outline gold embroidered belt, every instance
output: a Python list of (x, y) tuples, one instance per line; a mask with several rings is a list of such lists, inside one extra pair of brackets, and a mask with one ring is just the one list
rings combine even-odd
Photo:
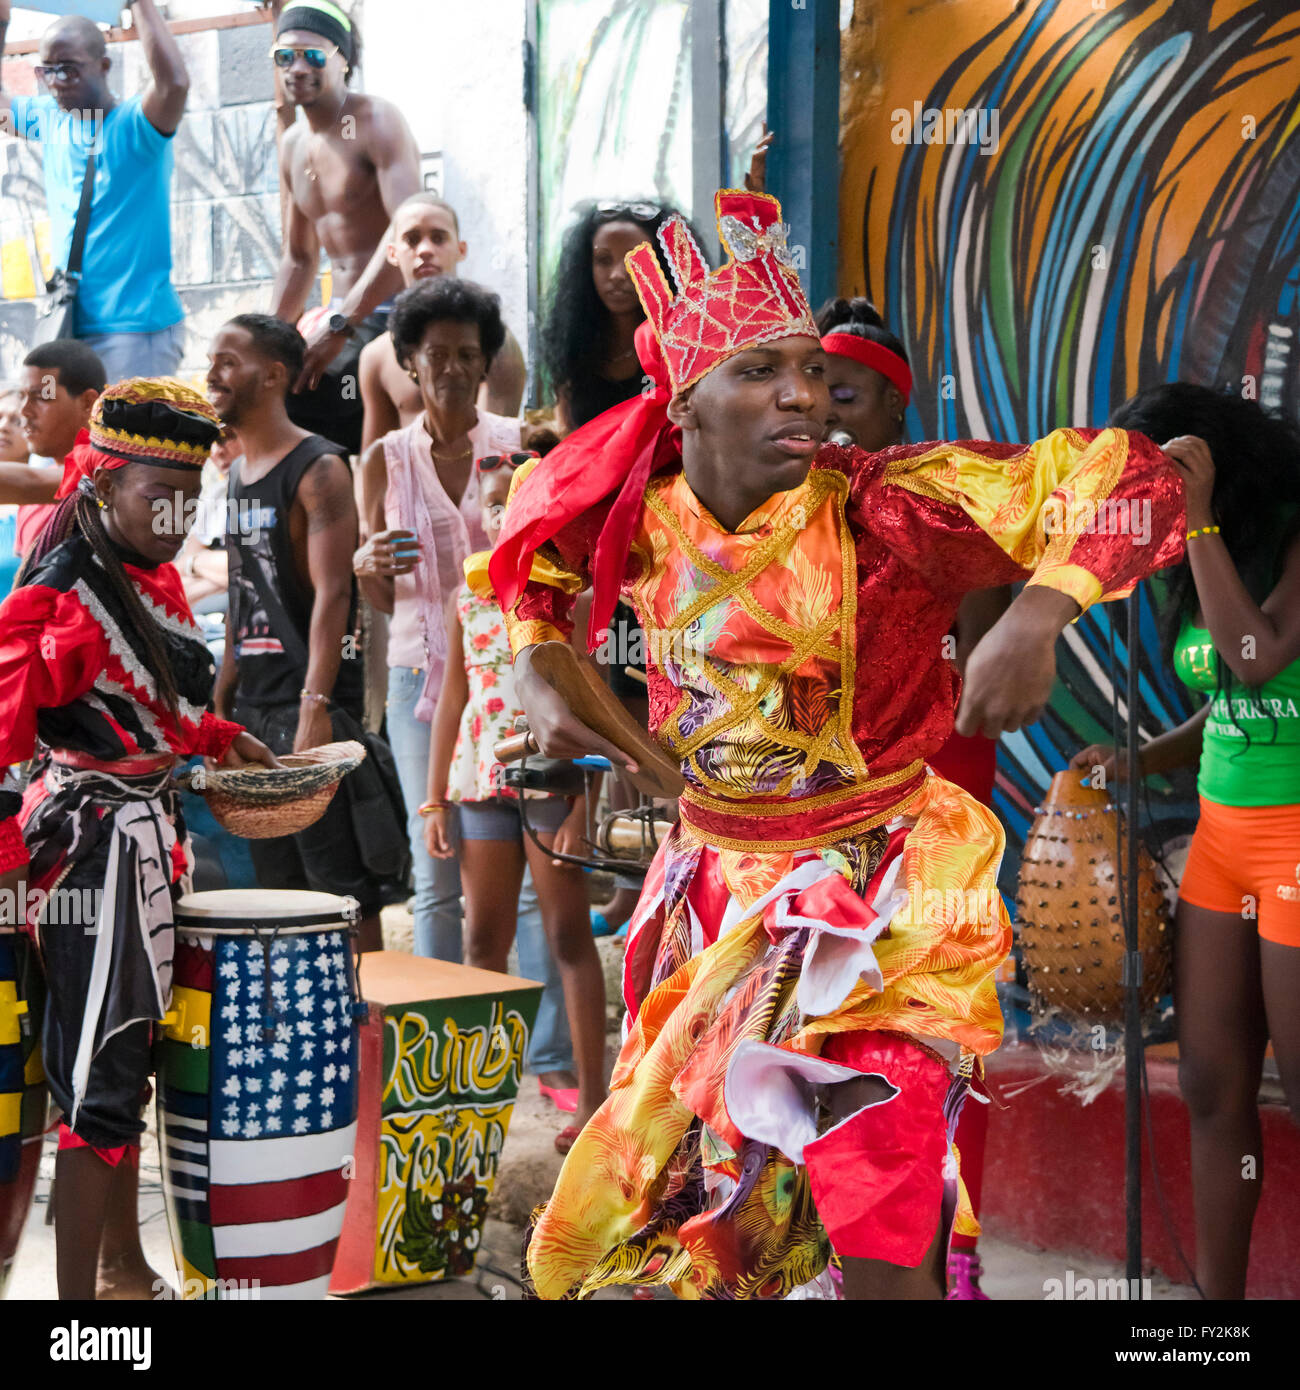
[(753, 800), (741, 801), (711, 797), (690, 786), (679, 800), (683, 832), (695, 840), (718, 848), (773, 852), (817, 848), (848, 840), (879, 826), (905, 811), (906, 806), (919, 792), (926, 774), (923, 760), (917, 760), (899, 771), (815, 796), (774, 801)]

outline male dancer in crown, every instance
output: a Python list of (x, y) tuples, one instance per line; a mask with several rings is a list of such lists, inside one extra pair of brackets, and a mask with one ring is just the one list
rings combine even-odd
[[(822, 346), (783, 240), (778, 203), (766, 195), (722, 191), (716, 204), (728, 262), (712, 276), (680, 221), (660, 233), (678, 284), (673, 294), (649, 244), (627, 257), (648, 316), (638, 346), (656, 388), (580, 429), (518, 483), (491, 569), (516, 652), (517, 687), (536, 743), (548, 757), (600, 753), (626, 766), (630, 759), (580, 722), (532, 666), (538, 644), (567, 638), (573, 592), (593, 584), (592, 646), (621, 595), (647, 630), (651, 733), (679, 760), (686, 784), (677, 825), (657, 854), (630, 927), (623, 984), (629, 1024), (608, 1099), (581, 1133), (531, 1233), (526, 1265), (541, 1298), (585, 1297), (607, 1284), (669, 1284), (681, 1297), (754, 1298), (831, 1295), (830, 1255), (838, 1253), (844, 1297), (943, 1298), (943, 1261), (955, 1217), (970, 1222), (950, 1135), (969, 1079), (1002, 1034), (993, 973), (1010, 947), (1010, 927), (994, 882), (1004, 838), (992, 813), (925, 765), (953, 729), (957, 679), (943, 645), (965, 592), (1026, 579), (1026, 587), (969, 658), (956, 727), (993, 736), (1037, 719), (1053, 688), (1055, 637), (1092, 602), (1119, 596), (1182, 553), (1184, 506), (1178, 473), (1151, 441), (1116, 430), (1059, 430), (1034, 444), (913, 444), (873, 453), (823, 443), (829, 407)], [(1150, 505), (1151, 541), (1059, 530), (1048, 519), (1111, 496)]]

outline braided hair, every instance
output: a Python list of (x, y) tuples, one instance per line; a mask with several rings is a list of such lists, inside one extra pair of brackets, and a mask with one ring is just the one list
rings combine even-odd
[(26, 585), (43, 559), (78, 532), (86, 541), (103, 568), (113, 590), (125, 609), (128, 627), (142, 638), (145, 650), (146, 667), (156, 683), (158, 691), (173, 719), (179, 719), (179, 698), (163, 631), (143, 603), (107, 533), (100, 515), (101, 505), (91, 480), (83, 479), (76, 490), (60, 504), (29, 550), (14, 583), (14, 589)]

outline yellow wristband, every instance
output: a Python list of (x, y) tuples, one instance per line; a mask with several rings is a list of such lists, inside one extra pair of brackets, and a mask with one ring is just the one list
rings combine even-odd
[(1205, 536), (1222, 533), (1219, 525), (1213, 525), (1188, 531), (1185, 538), (1189, 541), (1200, 536)]

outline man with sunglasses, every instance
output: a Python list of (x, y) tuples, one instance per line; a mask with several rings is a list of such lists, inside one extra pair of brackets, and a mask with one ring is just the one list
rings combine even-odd
[[(184, 114), (190, 81), (180, 50), (152, 0), (132, 0), (130, 7), (152, 81), (144, 91), (117, 103), (108, 86), (109, 60), (102, 31), (88, 18), (73, 15), (57, 19), (42, 36), (36, 72), (48, 94), (32, 97), (0, 93), (0, 132), (40, 142), (55, 264), (66, 267), (84, 180), (93, 154), (95, 177), (76, 308), (76, 336), (98, 353), (110, 382), (128, 377), (170, 375), (181, 365), (184, 311), (171, 281), (170, 187), (173, 159), (171, 140)], [(9, 23), (12, 0), (0, 0), (0, 47)]]
[(271, 313), (288, 322), (300, 321), (318, 273), (321, 247), (329, 255), (333, 297), (323, 310), (300, 324), (308, 340), (308, 358), (288, 402), (295, 424), (333, 440), (351, 455), (361, 452), (363, 410), (358, 381), (360, 349), (385, 331), (392, 297), (402, 288), (401, 276), (386, 256), (388, 226), (399, 205), (421, 187), (418, 146), (402, 114), (383, 98), (353, 92), (347, 87), (358, 57), (359, 36), (349, 16), (330, 0), (295, 0), (275, 13), (277, 34), (271, 52), (285, 100), (303, 111), (306, 119), (285, 130), (280, 148), (280, 178), (288, 190), (282, 259), (272, 294)]

